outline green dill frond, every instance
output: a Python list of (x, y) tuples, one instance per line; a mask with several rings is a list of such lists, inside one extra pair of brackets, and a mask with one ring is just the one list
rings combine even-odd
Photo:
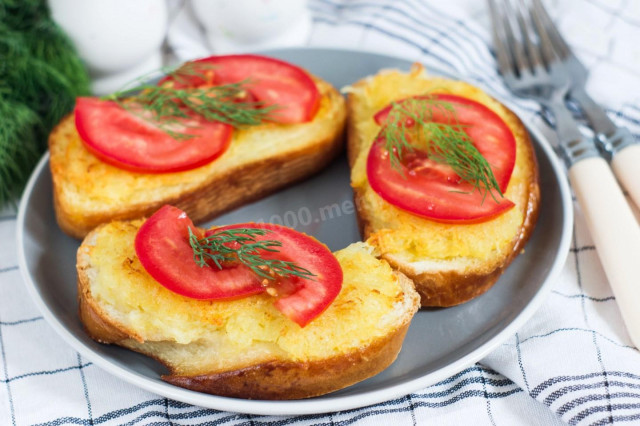
[(3, 120), (0, 124), (0, 205), (6, 205), (18, 198), (24, 185), (28, 178), (35, 163), (42, 153), (38, 138), (41, 132), (42, 122), (39, 116), (26, 105), (12, 101), (0, 96), (0, 116)]
[[(201, 117), (205, 120), (225, 123), (237, 128), (259, 125), (269, 120), (269, 116), (278, 107), (274, 105), (266, 106), (261, 102), (247, 100), (249, 80), (231, 84), (217, 85), (206, 85), (194, 88), (193, 79), (203, 84), (212, 79), (208, 72), (215, 72), (215, 66), (202, 63), (187, 63), (167, 74), (172, 80), (160, 85), (141, 83), (102, 98), (114, 101), (130, 112), (146, 120), (149, 120), (149, 113), (156, 126), (176, 139), (188, 139), (194, 135), (174, 130), (176, 125), (185, 126), (185, 120), (194, 115)], [(191, 82), (189, 86), (184, 85)]]
[(0, 22), (8, 28), (14, 31), (28, 31), (40, 22), (51, 20), (51, 15), (46, 0), (0, 0)]
[[(457, 122), (455, 109), (449, 102), (429, 97), (422, 98), (412, 98), (393, 103), (386, 122), (381, 132), (392, 167), (402, 174), (402, 162), (406, 153), (418, 149), (424, 150), (430, 159), (438, 163), (449, 165), (462, 181), (469, 183), (484, 195), (490, 194), (497, 203), (493, 190), (502, 195), (498, 183), (489, 164), (473, 144), (464, 129), (465, 127)], [(450, 116), (452, 124), (431, 121), (436, 111)]]
[(278, 247), (282, 247), (282, 242), (275, 240), (256, 240), (255, 236), (263, 236), (272, 231), (258, 228), (240, 228), (223, 230), (199, 239), (189, 227), (189, 241), (193, 250), (194, 260), (200, 267), (210, 267), (210, 261), (219, 269), (223, 268), (225, 263), (240, 263), (250, 268), (255, 274), (264, 279), (275, 280), (275, 276), (286, 277), (295, 276), (300, 278), (313, 280), (314, 274), (310, 271), (299, 266), (294, 262), (285, 261), (274, 259), (265, 259), (260, 252), (278, 252)]
[(0, 0), (0, 115), (2, 119), (0, 123), (0, 206), (13, 201), (20, 193), (33, 168), (46, 149), (48, 134), (59, 121), (72, 110), (77, 96), (89, 94), (89, 76), (68, 38), (51, 19), (46, 0)]

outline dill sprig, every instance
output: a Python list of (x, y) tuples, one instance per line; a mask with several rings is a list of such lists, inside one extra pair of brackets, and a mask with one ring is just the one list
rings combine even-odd
[(46, 0), (0, 0), (0, 208), (14, 204), (22, 191), (29, 175), (47, 147), (47, 137), (53, 127), (73, 109), (76, 97), (89, 94), (89, 75), (71, 42), (61, 29), (53, 22)]
[(43, 137), (42, 132), (42, 121), (40, 116), (26, 105), (6, 98), (0, 92), (0, 115), (3, 121), (0, 127), (0, 207), (14, 200), (19, 196), (23, 186), (27, 180), (35, 163), (42, 153), (39, 143), (39, 137)]
[[(266, 106), (263, 102), (251, 100), (247, 87), (251, 84), (250, 79), (235, 83), (212, 86), (215, 66), (204, 63), (187, 63), (182, 66), (167, 73), (169, 79), (158, 85), (144, 83), (139, 79), (134, 87), (127, 88), (106, 96), (102, 99), (114, 101), (133, 114), (145, 120), (152, 120), (156, 126), (174, 138), (182, 140), (196, 136), (188, 133), (184, 129), (198, 128), (197, 124), (188, 121), (195, 115), (201, 117), (205, 120), (222, 122), (237, 128), (257, 125), (270, 120), (270, 114), (279, 107), (275, 105)], [(203, 83), (195, 87), (186, 83), (193, 80)]]
[(503, 195), (491, 168), (487, 161), (473, 144), (464, 129), (465, 125), (441, 123), (432, 121), (435, 111), (439, 111), (450, 115), (455, 121), (455, 110), (450, 103), (433, 97), (411, 98), (398, 102), (394, 102), (381, 132), (392, 167), (402, 174), (402, 161), (406, 152), (411, 152), (417, 148), (424, 150), (429, 158), (437, 163), (449, 165), (462, 181), (470, 183), (474, 190), (479, 190), (485, 198), (488, 192), (497, 203), (493, 190)]
[(284, 277), (295, 276), (300, 278), (313, 280), (315, 274), (293, 262), (264, 258), (260, 255), (260, 251), (279, 252), (276, 248), (282, 246), (282, 242), (275, 240), (256, 240), (256, 236), (263, 236), (272, 231), (267, 229), (251, 228), (241, 228), (222, 230), (202, 238), (198, 238), (189, 227), (189, 241), (193, 250), (194, 260), (200, 267), (211, 266), (209, 260), (219, 269), (223, 269), (225, 263), (240, 263), (250, 268), (256, 275), (268, 280), (275, 280), (277, 276)]

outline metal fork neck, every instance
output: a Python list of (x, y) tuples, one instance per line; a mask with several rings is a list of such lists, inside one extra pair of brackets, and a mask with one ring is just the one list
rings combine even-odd
[(611, 159), (619, 152), (623, 149), (629, 146), (638, 144), (631, 133), (627, 128), (622, 127), (615, 129), (614, 133), (609, 136), (600, 133), (596, 136), (596, 140), (604, 154)]
[(600, 154), (593, 140), (585, 137), (581, 134), (575, 121), (569, 110), (563, 104), (553, 101), (543, 103), (544, 106), (550, 110), (554, 117), (555, 123), (555, 127), (558, 138), (558, 144), (554, 147), (559, 153), (566, 164), (567, 168), (571, 168), (575, 163), (587, 158), (599, 156)]

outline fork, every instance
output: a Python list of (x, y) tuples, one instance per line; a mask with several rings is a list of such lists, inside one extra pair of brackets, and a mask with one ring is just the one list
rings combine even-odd
[(494, 0), (489, 0), (494, 42), (499, 70), (507, 87), (517, 96), (536, 100), (553, 115), (558, 141), (555, 148), (567, 165), (569, 180), (582, 210), (606, 275), (613, 291), (631, 340), (636, 347), (640, 348), (640, 285), (640, 228), (608, 164), (600, 155), (593, 141), (582, 136), (572, 115), (563, 102), (572, 83), (551, 43), (538, 10), (526, 6), (522, 0), (515, 10), (509, 0), (503, 0), (501, 8)]
[(596, 141), (601, 151), (605, 153), (610, 160), (611, 167), (624, 188), (628, 190), (631, 197), (637, 206), (640, 207), (640, 167), (640, 142), (636, 142), (628, 129), (623, 127), (617, 127), (609, 118), (604, 111), (588, 94), (585, 88), (588, 75), (588, 71), (575, 56), (551, 19), (540, 0), (533, 0), (532, 4), (537, 13), (554, 49), (558, 54), (560, 60), (559, 64), (564, 67), (571, 78), (571, 84), (569, 96), (579, 104), (590, 126), (594, 131)]

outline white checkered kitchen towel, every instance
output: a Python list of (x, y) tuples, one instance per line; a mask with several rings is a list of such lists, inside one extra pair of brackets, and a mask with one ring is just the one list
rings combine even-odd
[[(0, 425), (53, 424), (162, 424), (269, 425), (348, 424), (523, 425), (640, 423), (640, 355), (623, 330), (619, 314), (578, 206), (570, 257), (545, 303), (526, 325), (483, 360), (440, 383), (403, 398), (370, 407), (335, 413), (295, 417), (250, 416), (200, 408), (154, 395), (115, 378), (76, 353), (52, 331), (28, 297), (17, 264), (15, 239), (16, 215), (10, 209), (0, 213)], [(400, 56), (440, 68), (451, 68), (471, 82), (487, 87), (502, 98), (509, 99), (524, 119), (535, 120), (538, 113), (536, 105), (512, 99), (501, 83), (491, 51), (485, 2), (473, 0), (450, 0), (446, 2), (411, 0), (310, 0), (312, 23), (310, 36), (297, 44), (362, 49)], [(629, 127), (637, 138), (640, 134), (640, 6), (639, 0), (561, 0), (546, 2), (551, 13), (592, 74), (588, 89), (617, 123)], [(180, 60), (201, 55), (205, 44), (186, 14), (177, 14), (170, 40)]]

